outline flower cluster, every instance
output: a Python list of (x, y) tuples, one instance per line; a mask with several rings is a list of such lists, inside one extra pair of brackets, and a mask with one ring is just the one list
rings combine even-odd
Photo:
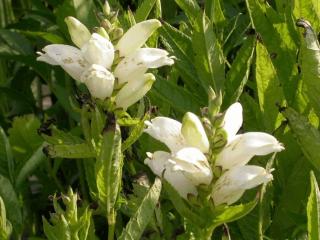
[[(197, 195), (197, 187), (201, 184), (210, 185), (213, 179), (213, 172), (208, 160), (210, 152), (209, 140), (199, 118), (192, 113), (186, 113), (183, 119), (182, 124), (172, 119), (164, 117), (158, 117), (146, 122), (147, 127), (144, 131), (154, 138), (166, 144), (172, 153), (157, 151), (152, 154), (147, 152), (148, 158), (144, 161), (156, 175), (164, 177), (178, 192), (183, 197), (187, 199), (188, 194), (192, 194)], [(240, 199), (245, 190), (252, 188), (272, 180), (272, 174), (262, 167), (250, 165), (246, 165), (254, 155), (264, 155), (284, 150), (283, 146), (272, 136), (266, 133), (260, 132), (250, 132), (242, 134), (237, 134), (242, 124), (242, 107), (240, 103), (235, 103), (226, 110), (221, 126), (227, 135), (227, 144), (215, 158), (214, 167), (222, 170), (222, 175), (214, 182), (211, 195), (215, 205), (226, 204), (230, 205)]]
[(142, 47), (155, 30), (162, 25), (158, 20), (154, 19), (141, 22), (130, 28), (119, 40), (115, 45), (109, 40), (108, 34), (91, 33), (81, 22), (72, 17), (67, 17), (66, 21), (72, 41), (77, 47), (60, 44), (52, 44), (44, 47), (37, 60), (45, 62), (52, 65), (59, 65), (74, 79), (85, 84), (92, 96), (100, 99), (104, 99), (113, 95), (115, 89), (121, 89), (116, 92), (115, 99), (116, 106), (125, 109), (139, 100), (149, 91), (155, 79), (154, 75), (150, 73), (146, 73), (149, 68), (157, 68), (166, 65), (172, 65), (174, 62), (172, 58), (168, 56), (168, 52), (164, 50), (156, 48), (142, 48)]

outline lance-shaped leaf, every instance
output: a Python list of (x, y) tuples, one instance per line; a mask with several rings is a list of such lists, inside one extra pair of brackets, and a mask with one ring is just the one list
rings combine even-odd
[(1, 197), (0, 198), (0, 239), (7, 240), (9, 239), (12, 231), (12, 227), (11, 223), (7, 220), (6, 215), (6, 211), (4, 203)]
[(142, 233), (143, 235), (144, 230), (150, 221), (154, 213), (154, 210), (160, 196), (161, 188), (162, 184), (160, 179), (156, 178), (154, 183), (148, 192), (143, 199), (139, 207), (135, 213), (130, 219), (124, 230), (119, 238), (119, 240), (128, 240), (141, 239)]
[(318, 115), (320, 115), (320, 107), (319, 103), (320, 89), (320, 46), (316, 34), (308, 21), (299, 19), (297, 22), (297, 26), (301, 27), (305, 29), (304, 35), (302, 43), (300, 56), (301, 64), (302, 83), (305, 84), (307, 91), (306, 95), (309, 97), (311, 104), (317, 112)]
[(81, 143), (83, 144), (72, 144), (50, 145), (44, 148), (44, 151), (47, 156), (53, 158), (59, 158), (57, 157), (64, 158), (69, 158), (73, 159), (82, 158), (92, 158), (96, 156), (95, 152), (94, 151), (91, 146), (86, 143)]
[(97, 180), (98, 196), (100, 203), (101, 208), (107, 211), (107, 215), (111, 214), (114, 208), (118, 195), (120, 189), (122, 172), (122, 165), (121, 142), (121, 134), (119, 126), (115, 122), (114, 115), (111, 115), (107, 120), (107, 124), (103, 131), (103, 137), (102, 141), (99, 155), (96, 162), (96, 167), (95, 165)]
[(320, 133), (315, 127), (311, 125), (305, 117), (301, 115), (291, 108), (287, 108), (282, 112), (284, 116), (288, 119), (290, 127), (301, 148), (303, 152), (306, 157), (315, 168), (319, 170), (320, 168), (320, 157), (319, 153), (320, 145)]
[(307, 208), (308, 224), (308, 234), (309, 240), (316, 240), (320, 239), (320, 193), (316, 178), (313, 172), (311, 172), (310, 175), (311, 187), (311, 191), (308, 200)]
[(136, 11), (135, 18), (136, 22), (140, 22), (141, 21), (146, 20), (152, 9), (156, 1), (157, 0), (144, 0), (140, 5)]
[(214, 228), (224, 223), (235, 221), (243, 217), (253, 210), (257, 203), (257, 200), (254, 200), (250, 202), (245, 204), (241, 204), (233, 206), (224, 207), (216, 209), (213, 214), (212, 225)]

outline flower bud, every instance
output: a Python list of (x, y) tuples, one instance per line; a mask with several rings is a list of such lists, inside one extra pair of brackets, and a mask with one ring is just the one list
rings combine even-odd
[(111, 39), (114, 41), (117, 40), (123, 36), (123, 29), (121, 28), (116, 28), (114, 29), (110, 32)]
[(110, 72), (105, 68), (99, 65), (93, 64), (90, 68), (85, 71), (81, 76), (82, 82), (84, 82), (92, 96), (103, 100), (104, 99), (111, 96), (113, 90), (114, 82), (115, 79), (112, 73)]
[(121, 89), (116, 96), (115, 100), (117, 107), (121, 107), (125, 110), (130, 106), (137, 102), (138, 101), (150, 90), (152, 86), (155, 81), (155, 77), (152, 73), (143, 74), (141, 78), (137, 78), (130, 81), (124, 86)]
[(100, 22), (100, 23), (103, 28), (108, 32), (113, 28), (113, 27), (109, 20), (105, 19)]
[(212, 88), (210, 87), (208, 91), (209, 99), (209, 104), (208, 108), (209, 114), (210, 119), (212, 119), (218, 112), (219, 114), (220, 107), (222, 103), (222, 94), (220, 93), (216, 94)]
[(90, 32), (85, 25), (80, 22), (80, 21), (73, 17), (70, 16), (65, 18), (65, 21), (67, 25), (69, 32), (71, 38), (73, 42), (76, 46), (80, 48), (89, 40), (91, 36)]
[(193, 147), (200, 149), (203, 153), (207, 153), (209, 150), (209, 142), (204, 129), (200, 120), (196, 115), (190, 112), (187, 112), (184, 116), (182, 122), (182, 127), (181, 132), (184, 137), (186, 140), (187, 144)]
[(97, 27), (95, 32), (103, 37), (108, 40), (110, 40), (109, 36), (105, 29), (102, 27)]
[(114, 49), (112, 43), (105, 38), (100, 35), (96, 33), (93, 33), (90, 39), (81, 49), (82, 52), (85, 59), (91, 64), (95, 64), (100, 65), (109, 69), (110, 69), (111, 66), (113, 62), (114, 56)]
[(120, 55), (123, 56), (127, 56), (132, 53), (143, 45), (152, 34), (155, 30), (161, 26), (161, 24), (158, 20), (154, 19), (149, 20), (143, 21), (131, 27), (123, 36), (119, 41), (116, 47), (116, 49), (120, 51)]
[(240, 199), (243, 194), (245, 190), (253, 188), (261, 184), (266, 183), (272, 180), (273, 178), (272, 174), (263, 168), (258, 166), (253, 166), (248, 165), (244, 166), (239, 166), (232, 169), (224, 173), (217, 181), (214, 186), (212, 195), (215, 205), (226, 204), (230, 205)]
[(103, 6), (103, 11), (106, 16), (108, 16), (110, 14), (111, 10), (110, 6), (108, 2), (109, 1), (105, 1), (105, 2)]

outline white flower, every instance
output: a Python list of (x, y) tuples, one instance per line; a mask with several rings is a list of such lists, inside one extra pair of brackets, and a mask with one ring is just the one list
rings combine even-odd
[[(170, 149), (171, 153), (162, 152), (161, 157), (160, 158), (156, 151), (153, 155), (149, 153), (148, 157), (145, 162), (152, 170), (156, 174), (160, 176), (165, 169), (164, 177), (179, 193), (182, 197), (186, 198), (188, 193), (197, 194), (196, 187), (201, 184), (209, 185), (212, 180), (212, 172), (210, 166), (204, 153), (208, 151), (207, 144), (208, 140), (202, 125), (198, 117), (192, 113), (188, 113), (184, 118), (185, 120), (182, 124), (175, 120), (164, 117), (157, 117), (151, 120), (151, 122), (145, 121), (148, 128), (144, 131), (154, 138), (164, 143)], [(191, 138), (190, 132), (195, 134), (196, 138)]]
[(148, 73), (147, 74), (141, 75), (141, 79), (137, 78), (125, 84), (117, 94), (115, 99), (116, 105), (117, 107), (121, 107), (125, 110), (130, 106), (132, 105), (141, 99), (151, 88), (155, 80), (154, 74)]
[(84, 82), (92, 96), (93, 96), (100, 99), (105, 99), (106, 97), (110, 97), (112, 93), (115, 79), (112, 73), (107, 70), (107, 69), (100, 65), (93, 64), (91, 67), (85, 70), (81, 77), (82, 82)]
[(238, 166), (242, 166), (248, 163), (253, 156), (258, 155), (266, 155), (275, 152), (280, 152), (285, 148), (278, 141), (276, 138), (269, 134), (261, 132), (250, 132), (242, 134), (236, 135), (242, 124), (242, 108), (240, 103), (235, 103), (229, 107), (225, 114), (223, 127), (227, 134), (228, 138), (228, 142), (226, 146), (219, 154), (216, 161), (216, 166), (221, 166), (224, 170), (229, 169)]
[[(145, 74), (148, 68), (157, 68), (166, 65), (172, 65), (174, 62), (172, 58), (168, 56), (168, 52), (164, 50), (153, 48), (140, 48), (157, 28), (161, 26), (160, 22), (154, 19), (141, 22), (135, 25), (126, 32), (119, 41), (115, 49), (108, 38), (96, 33), (91, 34), (85, 26), (79, 21), (72, 17), (67, 17), (66, 21), (72, 40), (78, 48), (67, 45), (57, 44), (49, 45), (43, 48), (43, 53), (39, 52), (38, 60), (54, 65), (59, 65), (73, 78), (86, 84), (92, 96), (98, 98), (103, 99), (111, 96), (113, 89), (115, 80), (122, 88), (117, 95), (115, 100), (117, 107), (121, 107), (125, 110), (144, 96), (150, 89), (156, 78), (151, 74)], [(119, 51), (121, 60), (116, 67), (114, 73), (110, 72), (115, 56), (115, 50)]]
[(214, 186), (212, 195), (215, 205), (226, 204), (230, 205), (240, 199), (243, 194), (245, 190), (253, 188), (261, 184), (266, 183), (272, 180), (273, 178), (272, 174), (266, 171), (263, 167), (247, 165), (245, 166), (238, 166), (231, 169), (225, 172), (217, 181)]

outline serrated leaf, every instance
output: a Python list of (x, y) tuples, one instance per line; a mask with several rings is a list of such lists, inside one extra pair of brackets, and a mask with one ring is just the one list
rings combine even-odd
[(316, 169), (320, 170), (320, 156), (318, 152), (320, 148), (320, 133), (315, 127), (311, 125), (305, 117), (301, 115), (291, 108), (287, 108), (282, 112), (284, 116), (288, 119), (290, 127), (302, 150), (305, 156)]
[(156, 178), (154, 183), (148, 192), (143, 199), (139, 207), (135, 213), (133, 217), (131, 217), (128, 223), (119, 238), (119, 240), (132, 240), (141, 239), (142, 233), (143, 235), (144, 230), (153, 216), (156, 205), (160, 196), (161, 188), (162, 186), (160, 178)]
[(308, 226), (308, 234), (309, 240), (316, 240), (320, 239), (320, 193), (316, 178), (313, 172), (311, 170), (310, 177), (311, 191), (308, 200), (307, 206)]
[(104, 129), (103, 137), (100, 150), (100, 153), (97, 159), (95, 169), (96, 169), (98, 196), (102, 209), (106, 210), (108, 216), (112, 213), (120, 189), (122, 172), (122, 165), (121, 142), (121, 134), (119, 126), (114, 122), (115, 120), (111, 118), (109, 121), (107, 128)]
[(196, 0), (175, 0), (175, 1), (180, 8), (182, 9), (189, 19), (193, 24), (196, 24), (198, 15), (200, 14), (201, 16), (201, 9)]

